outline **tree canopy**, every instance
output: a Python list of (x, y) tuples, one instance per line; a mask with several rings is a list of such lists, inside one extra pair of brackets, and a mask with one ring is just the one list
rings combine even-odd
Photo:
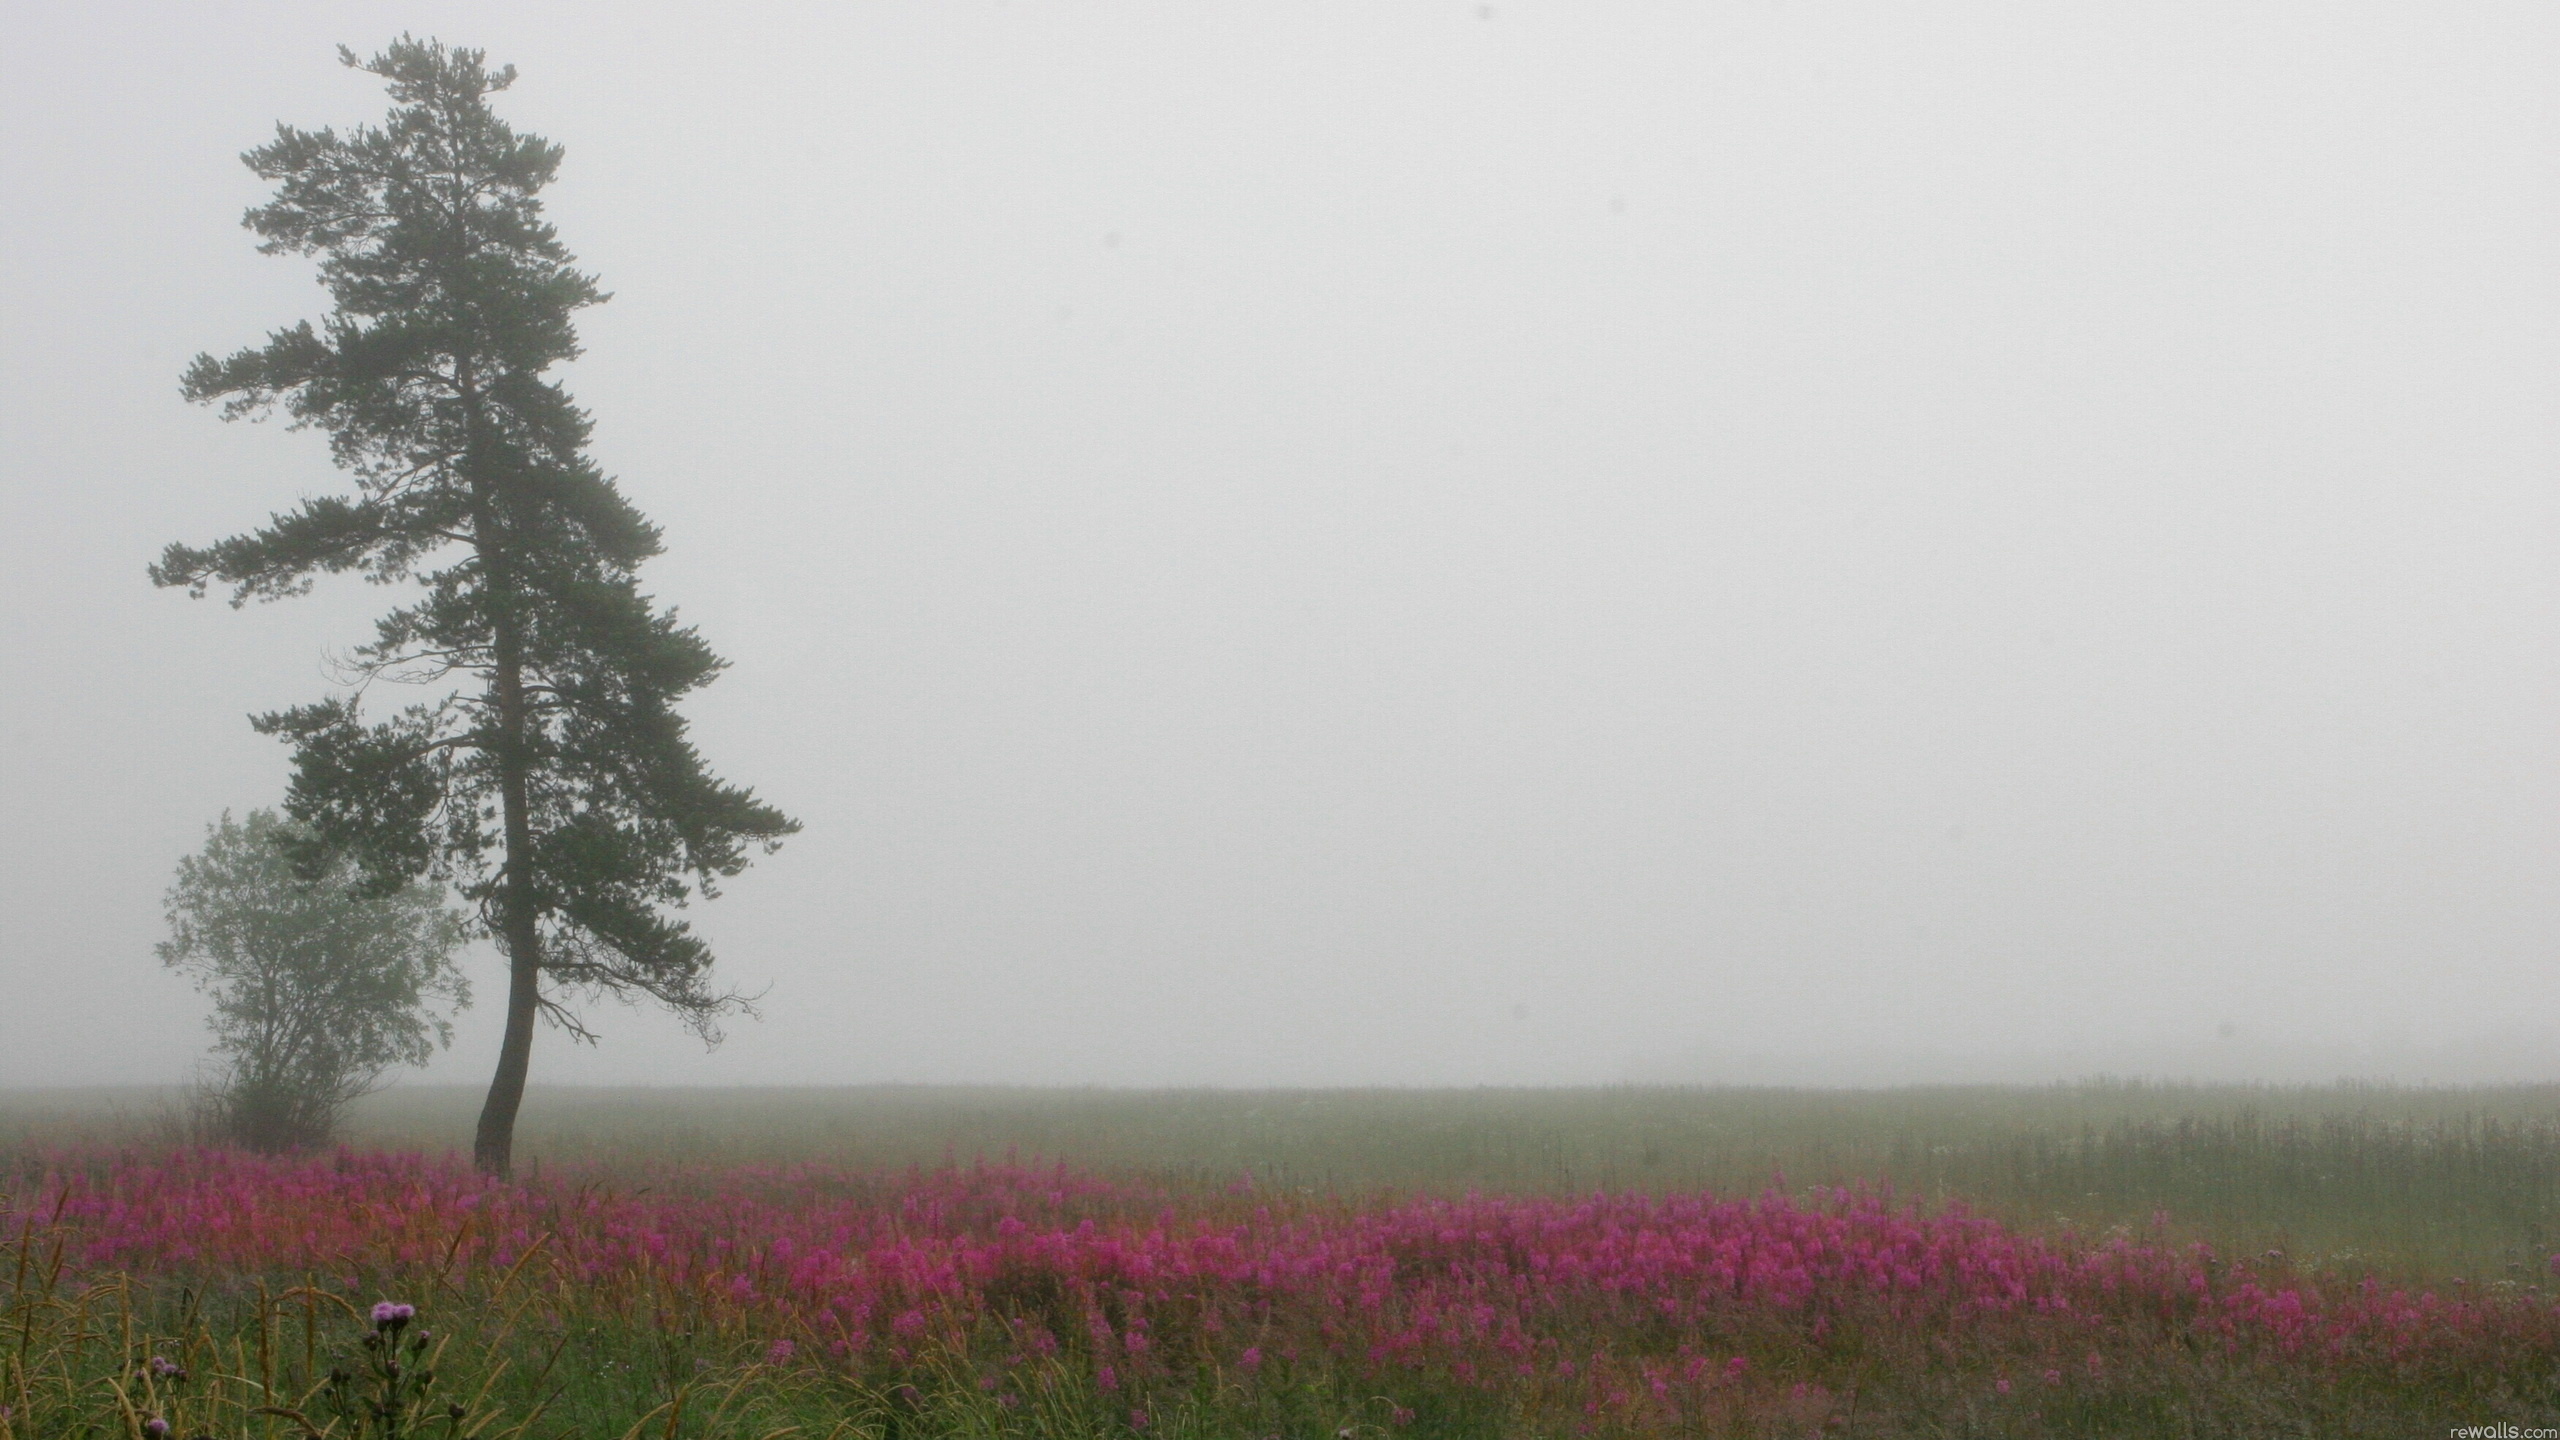
[[(276, 192), (244, 217), (266, 253), (313, 256), (334, 308), (223, 359), (200, 355), (184, 375), (183, 394), (234, 419), (283, 410), (295, 427), (324, 430), (354, 493), (310, 498), (256, 530), (202, 547), (170, 545), (151, 578), (198, 594), (225, 585), (235, 605), (305, 593), (318, 575), (349, 572), (415, 590), (354, 654), (351, 692), (262, 716), (253, 723), (295, 747), (287, 810), (303, 827), (298, 854), (310, 873), (343, 853), (379, 893), (431, 874), (458, 887), (510, 959), (506, 1039), (475, 1149), (483, 1166), (505, 1170), (537, 1012), (587, 1038), (579, 996), (650, 996), (709, 1039), (742, 998), (713, 984), (711, 950), (674, 911), (798, 829), (797, 821), (708, 771), (674, 706), (725, 667), (699, 635), (639, 589), (635, 568), (660, 551), (660, 534), (585, 453), (592, 422), (547, 371), (579, 354), (574, 314), (607, 298), (560, 242), (537, 197), (561, 165), (561, 147), (513, 130), (489, 105), (515, 71), (487, 69), (482, 52), (404, 37), (368, 61), (341, 49), (343, 62), (384, 79), (394, 104), (385, 122), (344, 133), (279, 126), (275, 139), (242, 157)], [(376, 680), (421, 683), (442, 693), (379, 718), (364, 709)]]
[(268, 809), (236, 822), (227, 812), (209, 831), (202, 851), (181, 861), (165, 902), (171, 937), (156, 947), (163, 964), (189, 975), (214, 1003), (209, 1019), (221, 1068), (212, 1093), (227, 1132), (255, 1149), (277, 1150), (324, 1141), (343, 1104), (375, 1088), (391, 1067), (423, 1064), (453, 1033), (439, 1009), (467, 1006), (470, 993), (453, 960), (470, 931), (439, 885), (419, 883), (382, 895), (355, 894), (344, 864), (313, 879), (297, 874), (285, 847), (296, 829)]

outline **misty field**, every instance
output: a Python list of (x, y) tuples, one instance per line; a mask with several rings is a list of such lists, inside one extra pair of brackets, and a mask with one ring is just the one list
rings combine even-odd
[[(388, 1093), (358, 1107), (344, 1151), (285, 1161), (173, 1146), (174, 1102), (151, 1092), (23, 1092), (0, 1098), (2, 1440), (59, 1435), (276, 1437), (397, 1433), (429, 1436), (2410, 1435), (2470, 1424), (2560, 1422), (2560, 1088), (2209, 1087), (2091, 1084), (2033, 1089), (1146, 1092), (907, 1088), (807, 1091), (536, 1091), (526, 1108), (514, 1183), (481, 1178), (451, 1153), (467, 1139), (473, 1096), (430, 1088)], [(376, 1327), (376, 1305), (415, 1307)]]

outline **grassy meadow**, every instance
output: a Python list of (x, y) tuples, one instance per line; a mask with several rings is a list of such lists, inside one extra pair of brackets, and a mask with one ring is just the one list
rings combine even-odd
[[(1955, 1199), (2020, 1226), (2149, 1227), (2163, 1210), (2178, 1233), (2238, 1253), (2283, 1248), (2400, 1279), (2511, 1279), (2560, 1248), (2560, 1086), (2462, 1087), (2180, 1085), (2099, 1081), (2039, 1087), (1927, 1087), (1868, 1090), (1628, 1087), (1525, 1090), (1136, 1091), (951, 1087), (788, 1089), (533, 1089), (519, 1128), (519, 1164), (588, 1167), (813, 1163), (876, 1171), (1011, 1157), (1178, 1184), (1223, 1185), (1247, 1170), (1274, 1186), (1357, 1196), (1400, 1193), (1576, 1194), (1596, 1189), (1756, 1194), (1781, 1174), (1789, 1186), (1876, 1184), (1933, 1204)], [(184, 1096), (171, 1090), (0, 1091), (0, 1145), (160, 1141), (177, 1131)], [(344, 1131), (353, 1146), (466, 1151), (481, 1092), (467, 1087), (405, 1087), (359, 1101)]]
[(447, 1388), (393, 1412), (405, 1435), (652, 1435), (2405, 1434), (2468, 1423), (2560, 1423), (2554, 1259), (2560, 1240), (2560, 1087), (2194, 1086), (2096, 1082), (2053, 1087), (1148, 1092), (912, 1087), (788, 1090), (535, 1090), (522, 1117), (516, 1185), (492, 1188), (441, 1156), (467, 1145), (477, 1092), (418, 1086), (370, 1097), (348, 1119), (345, 1153), (279, 1169), (181, 1153), (182, 1097), (159, 1091), (0, 1094), (0, 1213), (16, 1251), (0, 1275), (1, 1438), (85, 1434), (258, 1436), (386, 1434), (369, 1305), (415, 1303)]

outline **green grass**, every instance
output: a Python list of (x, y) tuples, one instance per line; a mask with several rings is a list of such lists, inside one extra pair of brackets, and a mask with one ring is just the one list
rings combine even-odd
[[(2051, 1087), (1933, 1087), (1861, 1091), (1639, 1088), (1431, 1091), (1129, 1091), (934, 1087), (534, 1090), (517, 1143), (520, 1166), (722, 1166), (801, 1161), (871, 1169), (1015, 1156), (1210, 1190), (1250, 1168), (1264, 1184), (1352, 1200), (1402, 1192), (1575, 1192), (1598, 1188), (1755, 1193), (1782, 1171), (1789, 1188), (1874, 1181), (1933, 1203), (1960, 1201), (2019, 1225), (2148, 1235), (2163, 1210), (2174, 1234), (2250, 1254), (2283, 1247), (2295, 1266), (2443, 1283), (2545, 1285), (2560, 1236), (2560, 1086), (2461, 1088), (2202, 1086), (2095, 1082)], [(1124, 1407), (1062, 1369), (1006, 1411), (962, 1373), (885, 1394), (805, 1366), (766, 1366), (764, 1337), (683, 1331), (559, 1302), (525, 1309), (478, 1291), (434, 1304), (452, 1375), (482, 1440), (665, 1436), (1133, 1438)], [(2547, 1398), (2352, 1390), (2202, 1356), (2165, 1355), (2166, 1369), (1988, 1399), (1972, 1376), (1897, 1351), (1861, 1371), (1862, 1401), (1839, 1383), (1805, 1403), (1834, 1423), (1854, 1411), (1859, 1433), (1916, 1436), (2395, 1435), (2495, 1419), (2548, 1422)], [(133, 1414), (100, 1402), (146, 1353), (185, 1354), (206, 1433), (283, 1440), (299, 1432), (256, 1407), (283, 1398), (317, 1415), (326, 1350), (349, 1334), (346, 1320), (276, 1296), (118, 1288), (19, 1306), (14, 1344), (22, 1371), (33, 1353), (89, 1436), (134, 1440)], [(1327, 1373), (1290, 1378), (1267, 1369), (1254, 1384), (1217, 1372), (1157, 1395), (1148, 1440), (1241, 1436), (1487, 1437), (1550, 1433), (1491, 1402), (1455, 1392), (1378, 1396)], [(140, 1090), (0, 1091), (0, 1150), (57, 1143), (165, 1143), (183, 1131), (181, 1093)], [(435, 1151), (467, 1147), (480, 1096), (473, 1088), (408, 1087), (369, 1098), (349, 1115), (348, 1142)], [(1786, 1416), (1761, 1410), (1701, 1421), (1704, 1434), (1758, 1435)], [(34, 1436), (0, 1419), (0, 1440)]]
[[(1272, 1365), (1252, 1379), (1214, 1368), (1148, 1392), (1144, 1430), (1130, 1424), (1132, 1394), (1102, 1395), (1080, 1366), (1043, 1362), (1016, 1376), (1012, 1406), (972, 1382), (981, 1365), (960, 1354), (910, 1374), (908, 1384), (868, 1385), (814, 1366), (767, 1363), (762, 1339), (678, 1329), (576, 1303), (574, 1292), (535, 1284), (419, 1296), (437, 1335), (411, 1358), (440, 1373), (416, 1400), (405, 1440), (1323, 1440), (1506, 1440), (1595, 1434), (1633, 1440), (1623, 1424), (1576, 1427), (1570, 1413), (1412, 1380)], [(0, 1295), (0, 1398), (0, 1440), (148, 1440), (143, 1417), (170, 1416), (176, 1440), (365, 1440), (383, 1433), (367, 1423), (360, 1308), (323, 1289), (188, 1291), (119, 1282)], [(1874, 1440), (2253, 1440), (2274, 1436), (2380, 1440), (2488, 1421), (2539, 1426), (2560, 1417), (2546, 1399), (2432, 1387), (2331, 1384), (2287, 1369), (2165, 1349), (2096, 1381), (2073, 1372), (2057, 1387), (2021, 1374), (2015, 1394), (1988, 1394), (1981, 1373), (1935, 1362), (1923, 1336), (1884, 1337), (1885, 1350), (1790, 1392), (1782, 1381), (1697, 1412), (1677, 1433), (1728, 1440), (1785, 1435), (1862, 1435)], [(187, 1370), (182, 1381), (153, 1380), (136, 1367), (146, 1356), (168, 1356)], [(359, 1378), (341, 1387), (325, 1379), (333, 1367)]]
[[(807, 1162), (890, 1168), (1011, 1155), (1189, 1183), (1221, 1184), (1248, 1168), (1268, 1183), (1357, 1196), (1389, 1191), (1550, 1193), (1600, 1189), (1758, 1191), (1782, 1172), (1789, 1187), (1877, 1182), (1933, 1203), (1960, 1200), (2017, 1225), (2147, 1229), (2164, 1209), (2175, 1231), (2250, 1254), (2281, 1247), (2302, 1262), (2405, 1278), (2519, 1279), (2536, 1275), (2560, 1242), (2560, 1086), (2475, 1087), (2162, 1085), (2097, 1081), (2047, 1087), (1925, 1087), (1860, 1091), (1631, 1087), (1530, 1090), (1133, 1091), (956, 1087), (532, 1090), (520, 1122), (518, 1163)], [(0, 1144), (169, 1135), (180, 1107), (175, 1091), (0, 1091)], [(480, 1093), (464, 1087), (405, 1087), (361, 1101), (344, 1131), (350, 1142), (431, 1149), (467, 1148)]]

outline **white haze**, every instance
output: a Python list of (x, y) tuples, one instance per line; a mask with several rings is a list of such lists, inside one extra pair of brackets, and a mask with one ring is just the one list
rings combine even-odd
[[(536, 1082), (1573, 1083), (1637, 1079), (1847, 1083), (2114, 1073), (2432, 1079), (2560, 1077), (2560, 89), (2560, 10), (2546, 4), (889, 4), (28, 3), (0, 20), (0, 1085), (173, 1080), (198, 1060), (201, 1002), (152, 958), (169, 871), (216, 814), (278, 801), (286, 756), (242, 717), (311, 698), (390, 596), (354, 583), (246, 612), (149, 588), (145, 562), (340, 485), (318, 436), (222, 423), (175, 395), (183, 363), (324, 310), (307, 263), (259, 257), (237, 217), (264, 192), (234, 159), (272, 129), (378, 119), (379, 85), (334, 63), (412, 29), (521, 67), (502, 113), (569, 149), (550, 213), (611, 291), (566, 382), (598, 418), (598, 455), (670, 541), (644, 578), (735, 664), (690, 710), (710, 760), (808, 824), (696, 917), (766, 1013), (707, 1055), (661, 1016), (605, 1009), (599, 1050), (539, 1039)], [(485, 1079), (502, 995), (484, 952), (481, 1005), (429, 1079)]]

